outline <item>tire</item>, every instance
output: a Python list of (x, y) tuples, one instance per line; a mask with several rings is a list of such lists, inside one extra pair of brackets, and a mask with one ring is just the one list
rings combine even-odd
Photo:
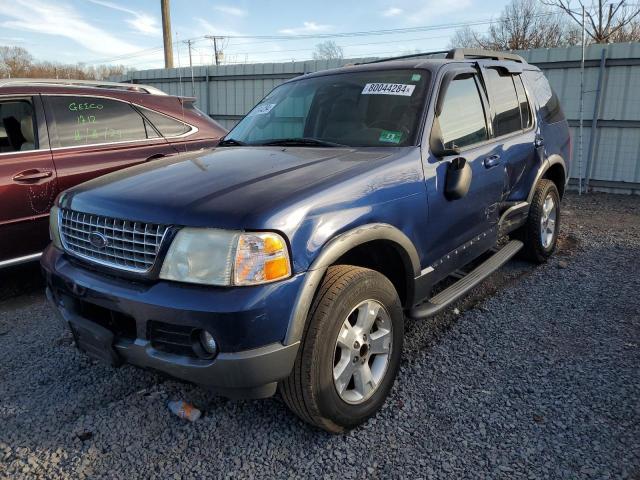
[[(348, 265), (338, 265), (329, 268), (311, 306), (301, 345), (292, 372), (279, 386), (281, 395), (288, 407), (304, 421), (333, 433), (340, 433), (364, 422), (381, 408), (392, 387), (399, 367), (404, 333), (404, 318), (400, 300), (394, 287), (386, 277), (376, 271)], [(372, 382), (364, 382), (358, 379), (367, 378), (365, 363), (371, 373)], [(366, 329), (369, 320), (374, 325), (367, 336)], [(388, 353), (374, 353), (377, 349), (382, 352), (386, 344)], [(342, 372), (338, 379), (334, 381), (334, 372)], [(376, 311), (375, 317), (366, 313)], [(357, 345), (353, 339), (363, 341)], [(375, 389), (368, 391), (374, 383)], [(351, 328), (345, 326), (348, 321)]]
[[(544, 263), (555, 252), (560, 224), (560, 198), (556, 185), (548, 179), (541, 179), (536, 185), (528, 216), (527, 222), (512, 235), (523, 242), (524, 246), (520, 253), (520, 257), (535, 263)], [(549, 198), (553, 203), (554, 219), (551, 212), (545, 212), (545, 202), (549, 202)], [(553, 232), (549, 234), (549, 225), (553, 222)], [(543, 228), (546, 232), (543, 238)]]

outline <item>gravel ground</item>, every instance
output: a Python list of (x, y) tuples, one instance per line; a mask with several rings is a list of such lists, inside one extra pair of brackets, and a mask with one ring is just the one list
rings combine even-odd
[[(92, 362), (73, 348), (71, 338), (46, 305), (35, 266), (4, 272), (0, 289), (0, 477), (96, 478), (279, 477), (337, 476), (348, 478), (640, 478), (640, 296), (640, 198), (599, 194), (579, 197), (572, 193), (566, 200), (560, 252), (547, 264), (538, 268), (514, 260), (453, 309), (430, 322), (408, 322), (406, 348), (398, 381), (382, 411), (364, 426), (343, 436), (333, 436), (309, 427), (288, 412), (279, 397), (262, 401), (230, 401), (212, 396), (206, 391), (127, 366), (115, 370)], [(187, 399), (203, 409), (205, 415), (193, 425), (170, 414), (165, 406), (170, 399)]]

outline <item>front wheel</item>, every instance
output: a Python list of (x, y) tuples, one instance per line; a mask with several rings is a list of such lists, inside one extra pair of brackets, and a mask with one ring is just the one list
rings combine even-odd
[(361, 424), (380, 409), (393, 385), (400, 362), (404, 331), (404, 318), (398, 294), (389, 280), (380, 273), (368, 269), (345, 265), (329, 267), (311, 308), (303, 340), (292, 373), (280, 386), (282, 397), (291, 410), (307, 422), (331, 432), (338, 433)]
[(537, 184), (530, 207), (527, 223), (515, 232), (514, 236), (523, 241), (524, 247), (521, 252), (523, 257), (535, 263), (543, 263), (555, 252), (560, 223), (560, 198), (556, 185), (548, 179), (542, 179)]

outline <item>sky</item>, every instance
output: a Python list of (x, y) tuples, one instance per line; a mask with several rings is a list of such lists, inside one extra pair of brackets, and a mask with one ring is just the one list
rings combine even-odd
[[(376, 0), (358, 1), (336, 0), (305, 1), (301, 0), (247, 0), (225, 1), (203, 0), (171, 0), (171, 15), (175, 66), (189, 64), (187, 40), (192, 40), (192, 60), (194, 65), (209, 64), (213, 61), (213, 42), (206, 35), (226, 37), (219, 41), (224, 48), (224, 63), (282, 62), (311, 59), (316, 44), (331, 39), (342, 47), (345, 58), (400, 55), (411, 52), (445, 49), (455, 29), (442, 26), (471, 22), (485, 22), (497, 17), (508, 0)], [(25, 47), (36, 59), (63, 63), (120, 64), (138, 69), (163, 67), (160, 0), (0, 0), (0, 45)], [(345, 33), (406, 29), (406, 31), (386, 34), (341, 35)], [(481, 31), (487, 28), (485, 23), (474, 27)]]

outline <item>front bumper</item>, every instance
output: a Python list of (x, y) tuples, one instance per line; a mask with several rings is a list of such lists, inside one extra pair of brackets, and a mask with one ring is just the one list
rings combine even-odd
[[(116, 364), (125, 363), (161, 371), (174, 377), (208, 387), (230, 397), (254, 398), (272, 395), (279, 381), (290, 373), (297, 354), (299, 343), (283, 344), (294, 302), (303, 280), (303, 274), (285, 281), (261, 286), (228, 289), (186, 285), (173, 282), (138, 283), (90, 270), (70, 260), (59, 250), (50, 247), (44, 252), (41, 262), (47, 282), (47, 296), (59, 314), (71, 327), (79, 347), (94, 357)], [(194, 355), (169, 353), (156, 347), (149, 326), (153, 321), (181, 328), (207, 328), (219, 343), (220, 351), (213, 359), (198, 358)], [(127, 320), (132, 324), (127, 333), (86, 313), (96, 310), (103, 314), (107, 311), (115, 321)]]

